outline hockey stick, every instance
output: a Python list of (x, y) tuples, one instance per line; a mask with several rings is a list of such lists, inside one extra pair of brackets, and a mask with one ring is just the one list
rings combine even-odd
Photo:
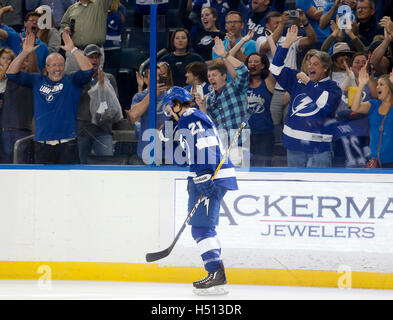
[[(187, 216), (186, 219), (169, 247), (163, 250), (158, 252), (148, 253), (146, 255), (146, 262), (152, 262), (166, 257), (170, 254), (181, 235), (200, 204), (204, 199), (205, 197), (201, 195), (196, 202), (194, 206)], [(214, 180), (218, 172), (228, 157), (230, 150), (236, 142), (241, 132), (247, 124), (248, 121), (252, 113), (248, 113), (245, 119), (241, 124), (238, 130), (232, 140), (224, 156), (217, 167), (212, 178), (210, 179)]]

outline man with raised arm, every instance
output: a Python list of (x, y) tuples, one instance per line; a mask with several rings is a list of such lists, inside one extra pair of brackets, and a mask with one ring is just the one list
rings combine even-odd
[[(221, 59), (218, 59), (208, 66), (208, 80), (211, 85), (213, 90), (206, 95), (205, 103), (197, 100), (197, 102), (200, 106), (201, 110), (208, 114), (214, 122), (225, 145), (229, 144), (229, 138), (232, 130), (237, 130), (243, 121), (247, 113), (248, 103), (247, 94), (249, 78), (249, 72), (246, 66), (234, 56), (239, 49), (243, 44), (251, 39), (254, 33), (250, 32), (239, 41), (232, 49), (227, 51), (222, 40), (216, 37), (214, 51)], [(240, 150), (235, 150), (231, 160), (235, 163), (241, 160)], [(231, 75), (232, 81), (227, 83), (227, 74)], [(238, 161), (233, 157), (237, 152), (240, 157)]]
[(79, 163), (78, 151), (76, 138), (77, 134), (77, 115), (78, 107), (82, 86), (90, 81), (94, 71), (88, 58), (84, 56), (82, 52), (78, 51), (74, 45), (68, 33), (62, 33), (64, 43), (63, 50), (68, 51), (73, 54), (80, 68), (77, 72), (68, 75), (64, 75), (65, 60), (59, 53), (52, 53), (47, 57), (46, 62), (47, 76), (39, 73), (30, 73), (20, 72), (20, 67), (27, 56), (39, 47), (35, 43), (35, 37), (32, 33), (27, 35), (23, 42), (22, 52), (16, 57), (10, 65), (7, 71), (7, 75), (8, 79), (20, 85), (32, 88), (34, 96), (35, 158), (35, 163), (48, 164), (74, 164)]
[(331, 167), (332, 159), (332, 119), (341, 99), (341, 90), (334, 81), (329, 78), (332, 63), (329, 55), (325, 52), (317, 51), (311, 55), (307, 64), (307, 74), (284, 66), (284, 61), (291, 45), (299, 39), (297, 25), (288, 29), (286, 38), (281, 47), (279, 46), (273, 59), (270, 70), (278, 82), (290, 95), (290, 100), (288, 112), (283, 130), (283, 145), (287, 150), (287, 159), (289, 167)]

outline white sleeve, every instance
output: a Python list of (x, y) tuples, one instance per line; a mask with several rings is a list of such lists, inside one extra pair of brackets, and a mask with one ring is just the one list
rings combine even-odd
[(264, 36), (261, 36), (257, 38), (256, 43), (256, 52), (259, 52), (260, 48), (267, 40), (268, 39)]

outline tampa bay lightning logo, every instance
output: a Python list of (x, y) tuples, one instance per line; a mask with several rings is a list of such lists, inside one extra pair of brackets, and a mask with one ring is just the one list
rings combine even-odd
[(314, 1), (315, 5), (315, 6), (318, 10), (321, 9), (325, 8), (327, 5), (327, 1), (325, 0), (316, 0)]
[(248, 91), (248, 97), (247, 95), (248, 103), (248, 110), (251, 110), (253, 114), (262, 114), (265, 110), (265, 105), (264, 107), (265, 101), (266, 100), (262, 97), (253, 93), (252, 91)]
[(294, 116), (295, 115), (301, 117), (308, 117), (313, 115), (319, 112), (320, 109), (315, 102), (313, 102), (311, 98), (307, 95), (305, 93), (301, 93), (295, 97), (292, 103), (291, 113), (290, 116)]
[(44, 96), (46, 101), (49, 103), (53, 101), (55, 97), (55, 95), (59, 94), (63, 89), (63, 84), (61, 83), (55, 85), (43, 84), (39, 89), (40, 94)]
[(200, 41), (198, 44), (200, 45), (207, 46), (211, 44), (214, 40), (212, 36), (208, 35), (206, 36), (204, 36)]

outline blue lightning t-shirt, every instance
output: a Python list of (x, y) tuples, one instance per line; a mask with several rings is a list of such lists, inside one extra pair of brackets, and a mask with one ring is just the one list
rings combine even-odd
[(77, 137), (77, 115), (79, 102), (82, 86), (90, 81), (95, 70), (91, 69), (86, 71), (80, 71), (64, 76), (59, 82), (53, 82), (46, 76), (36, 73), (31, 73), (21, 72), (14, 74), (7, 74), (8, 80), (33, 89), (34, 99), (34, 122), (35, 130), (34, 141), (55, 140), (73, 138)]

